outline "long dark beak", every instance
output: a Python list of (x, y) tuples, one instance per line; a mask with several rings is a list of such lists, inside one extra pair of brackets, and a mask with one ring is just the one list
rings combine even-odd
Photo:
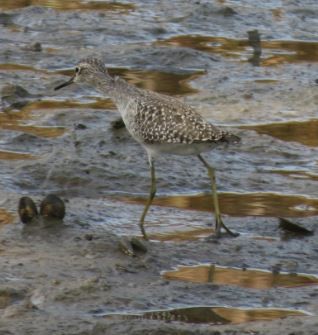
[(63, 83), (54, 88), (54, 90), (58, 90), (64, 87), (71, 85), (74, 81), (75, 76), (74, 75), (71, 79), (66, 82)]

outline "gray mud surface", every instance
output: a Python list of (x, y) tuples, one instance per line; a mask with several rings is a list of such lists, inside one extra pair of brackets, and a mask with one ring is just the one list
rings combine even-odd
[[(316, 235), (304, 236), (280, 230), (278, 217), (286, 217), (315, 232), (318, 219), (318, 88), (317, 83), (318, 42), (317, 38), (318, 8), (316, 0), (294, 1), (128, 1), (124, 2), (38, 1), (0, 1), (0, 95), (0, 334), (91, 334), (225, 334), (318, 334), (318, 284), (288, 287), (288, 278), (303, 274), (318, 276), (318, 248)], [(213, 217), (210, 212), (209, 185), (205, 169), (195, 157), (162, 157), (157, 160), (158, 198), (147, 217), (147, 227), (152, 240), (143, 243), (148, 252), (129, 255), (123, 248), (133, 236), (140, 236), (138, 221), (148, 192), (150, 180), (145, 151), (129, 136), (125, 128), (118, 129), (113, 125), (120, 117), (111, 101), (88, 87), (74, 85), (57, 92), (52, 89), (69, 77), (78, 60), (93, 53), (104, 59), (110, 71), (141, 87), (175, 96), (194, 106), (213, 123), (229, 129), (243, 139), (238, 146), (219, 147), (204, 156), (216, 167), (221, 206), (227, 226), (241, 233), (239, 237), (216, 240), (208, 235), (213, 232)], [(63, 222), (36, 222), (23, 226), (17, 214), (17, 205), (21, 196), (31, 196), (37, 205), (50, 193), (60, 196), (66, 203), (66, 215)], [(225, 273), (204, 282), (167, 280), (161, 272), (183, 265), (196, 265), (204, 263), (245, 270), (248, 278), (235, 284), (228, 284), (229, 278)], [(173, 319), (165, 314), (148, 317), (142, 313), (200, 306), (228, 308), (225, 316), (209, 322), (187, 322), (182, 318)], [(261, 34), (262, 54), (257, 67), (252, 64), (253, 48), (248, 44), (247, 32), (255, 29)], [(274, 277), (265, 287), (260, 278), (252, 276), (250, 269), (265, 270)], [(287, 274), (286, 285), (277, 285), (275, 278), (281, 272)]]

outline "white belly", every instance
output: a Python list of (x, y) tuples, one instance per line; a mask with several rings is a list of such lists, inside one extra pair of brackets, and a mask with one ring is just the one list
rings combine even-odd
[(146, 144), (141, 143), (145, 148), (148, 153), (153, 157), (163, 154), (187, 155), (197, 155), (203, 152), (209, 151), (213, 149), (216, 145), (216, 144), (210, 143), (206, 143), (184, 144), (177, 144), (173, 143), (161, 144), (150, 144), (144, 145)]

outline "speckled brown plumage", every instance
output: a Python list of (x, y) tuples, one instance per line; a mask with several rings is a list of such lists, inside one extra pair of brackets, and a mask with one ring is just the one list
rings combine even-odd
[(208, 143), (210, 142), (215, 143), (223, 140), (227, 138), (228, 133), (221, 130), (204, 120), (201, 115), (196, 112), (193, 108), (176, 100), (171, 101), (162, 95), (145, 94), (141, 100), (137, 103), (136, 125), (145, 144), (161, 144), (172, 143), (177, 144)]
[[(182, 145), (189, 146), (187, 145), (196, 144), (196, 153), (208, 150), (208, 144), (214, 145), (220, 142), (237, 142), (240, 138), (216, 127), (203, 118), (195, 109), (175, 98), (165, 95), (137, 88), (118, 77), (114, 78), (109, 75), (107, 70), (102, 61), (95, 58), (90, 57), (81, 61), (76, 69), (78, 71), (77, 75), (81, 77), (83, 81), (93, 83), (96, 88), (106, 93), (113, 99), (121, 114), (127, 129), (136, 140), (146, 147), (156, 145), (156, 151), (160, 151), (160, 145), (165, 145), (171, 144), (178, 145), (178, 154), (182, 153)], [(174, 153), (175, 146), (170, 146), (171, 153)], [(165, 152), (170, 151), (165, 146)]]
[(220, 236), (222, 226), (230, 236), (238, 236), (225, 226), (222, 220), (218, 200), (214, 170), (201, 155), (202, 152), (209, 151), (220, 142), (239, 142), (238, 137), (220, 129), (206, 121), (195, 109), (175, 98), (149, 91), (140, 89), (130, 84), (118, 77), (112, 78), (101, 60), (94, 58), (86, 58), (79, 63), (75, 70), (74, 76), (68, 81), (56, 87), (56, 90), (76, 82), (88, 83), (107, 95), (114, 101), (130, 134), (144, 147), (148, 155), (150, 168), (151, 182), (149, 197), (139, 222), (142, 235), (148, 239), (144, 226), (144, 221), (156, 193), (156, 183), (154, 157), (161, 154), (196, 155), (207, 169), (211, 184), (216, 226), (216, 235)]
[(120, 78), (115, 78), (113, 85), (114, 89), (113, 98), (117, 105), (122, 115), (127, 128), (135, 139), (145, 145), (176, 144), (215, 144), (219, 142), (235, 142), (240, 141), (238, 137), (216, 127), (203, 118), (195, 109), (175, 98), (165, 95), (145, 90), (139, 89), (129, 84)]

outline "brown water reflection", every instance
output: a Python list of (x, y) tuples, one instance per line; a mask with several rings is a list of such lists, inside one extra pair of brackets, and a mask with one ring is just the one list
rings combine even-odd
[(279, 174), (285, 176), (289, 176), (294, 178), (303, 179), (309, 179), (314, 181), (318, 181), (318, 174), (311, 173), (306, 171), (302, 171), (284, 170), (271, 170), (271, 173), (274, 173)]
[(57, 108), (55, 107), (62, 104), (54, 101), (36, 101), (27, 104), (18, 111), (10, 111), (10, 109), (3, 113), (0, 113), (0, 129), (19, 131), (42, 137), (46, 137), (49, 138), (61, 136), (65, 133), (65, 128), (63, 127), (42, 126), (30, 125), (24, 124), (29, 120), (35, 121), (34, 120), (36, 117), (32, 113), (36, 110), (43, 110), (53, 108)]
[[(173, 242), (192, 241), (201, 239), (206, 238), (214, 234), (215, 231), (213, 227), (207, 228), (191, 228), (185, 223), (183, 226), (171, 228), (174, 230), (172, 231), (168, 231), (164, 230), (163, 232), (152, 232), (148, 234), (149, 239), (154, 241), (169, 242)], [(271, 242), (277, 241), (281, 240), (277, 237), (263, 236), (254, 235), (249, 237), (254, 240), (261, 240)], [(151, 224), (149, 226), (153, 227)]]
[[(198, 91), (190, 86), (189, 82), (205, 74), (205, 71), (200, 71), (188, 73), (175, 73), (150, 70), (144, 70), (120, 68), (110, 68), (108, 72), (112, 75), (117, 75), (122, 77), (132, 84), (142, 88), (171, 95), (182, 95), (193, 94)], [(74, 68), (54, 71), (50, 71), (46, 69), (40, 69), (27, 65), (8, 63), (0, 63), (0, 71), (30, 71), (47, 75), (54, 76), (58, 74), (63, 75), (72, 76), (74, 73)]]
[(16, 125), (12, 124), (8, 124), (4, 125), (1, 125), (0, 127), (4, 129), (10, 130), (19, 131), (37, 136), (51, 138), (58, 137), (64, 134), (65, 130), (64, 128), (60, 127), (47, 127), (19, 125), (17, 123)]
[[(248, 216), (281, 217), (305, 217), (318, 215), (318, 199), (308, 198), (304, 196), (296, 195), (286, 195), (275, 193), (266, 193), (256, 192), (254, 193), (220, 193), (219, 198), (221, 210), (224, 214), (241, 217)], [(200, 194), (198, 195), (181, 195), (161, 197), (155, 198), (154, 205), (180, 208), (190, 210), (211, 211), (212, 205), (211, 195), (207, 194)], [(137, 197), (120, 197), (120, 200), (132, 203), (145, 204), (145, 198)]]
[(133, 314), (109, 314), (101, 315), (105, 318), (110, 319), (145, 319), (158, 320), (170, 322), (179, 322), (217, 324), (228, 324), (230, 323), (235, 324), (256, 321), (268, 321), (276, 319), (283, 318), (290, 316), (307, 316), (308, 314), (302, 311), (289, 309), (265, 308), (235, 308), (212, 306), (195, 306), (197, 307), (192, 307), (140, 312)]
[[(234, 39), (222, 37), (218, 37), (197, 35), (180, 35), (156, 43), (160, 44), (187, 47), (211, 53), (220, 54), (225, 57), (230, 57), (242, 59), (243, 57), (245, 59), (252, 55), (247, 39)], [(289, 41), (279, 40), (277, 41), (261, 40), (261, 46), (264, 51), (260, 65), (269, 66), (287, 62), (289, 63), (306, 62), (318, 62), (318, 42), (310, 42), (293, 40)]]
[[(193, 94), (198, 91), (189, 85), (189, 82), (205, 74), (205, 71), (200, 71), (188, 73), (177, 73), (165, 72), (150, 70), (141, 70), (121, 68), (110, 68), (109, 73), (113, 76), (117, 75), (122, 77), (130, 83), (144, 89), (167, 94), (172, 95), (180, 95)], [(73, 69), (68, 69), (55, 72), (56, 73), (70, 76), (73, 75), (74, 71)]]
[(212, 283), (220, 285), (233, 285), (246, 288), (263, 289), (267, 289), (275, 287), (282, 287), (287, 288), (318, 285), (318, 276), (299, 274), (277, 273), (255, 269), (246, 269), (230, 268), (206, 264), (208, 265), (186, 266), (180, 266), (175, 270), (162, 272), (163, 279), (174, 280), (188, 281), (196, 283)]
[(6, 114), (2, 115), (0, 113), (0, 118), (6, 119), (28, 119), (30, 115), (29, 116), (29, 112), (43, 110), (69, 109), (103, 109), (101, 110), (109, 109), (113, 109), (114, 105), (110, 99), (102, 99), (97, 97), (91, 102), (80, 102), (69, 100), (61, 100), (63, 101), (55, 100), (43, 100), (33, 101), (26, 103), (23, 107), (19, 109), (19, 112), (15, 112), (11, 114), (7, 112), (9, 112), (15, 108), (15, 105), (11, 108), (6, 109)]
[(173, 37), (166, 40), (156, 42), (160, 45), (170, 45), (175, 46), (186, 47), (202, 51), (220, 54), (227, 57), (240, 57), (241, 53), (247, 49), (248, 45), (248, 40), (243, 40), (233, 39), (221, 37), (217, 37), (197, 35), (181, 35)]
[(23, 153), (10, 151), (0, 151), (0, 160), (19, 160), (32, 159), (36, 159), (36, 157), (32, 155), (27, 153)]
[(14, 216), (8, 212), (4, 209), (0, 208), (0, 225), (6, 224), (10, 224), (13, 223), (14, 219)]
[[(286, 62), (290, 63), (305, 62), (318, 62), (318, 42), (313, 42), (297, 41), (261, 41), (262, 48), (267, 49), (269, 53), (273, 53), (273, 55), (268, 57), (263, 60), (261, 64), (265, 66), (275, 65)], [(287, 52), (286, 54), (282, 53), (274, 54), (281, 50)]]
[(318, 119), (312, 119), (304, 121), (294, 121), (274, 123), (258, 125), (253, 125), (241, 126), (241, 128), (252, 129), (262, 134), (266, 134), (280, 139), (285, 141), (289, 141), (298, 142), (305, 145), (314, 147), (318, 147)]
[(0, 70), (3, 71), (28, 71), (39, 72), (43, 73), (48, 74), (49, 72), (45, 70), (38, 69), (34, 67), (26, 65), (10, 63), (0, 63)]
[(0, 292), (0, 309), (3, 309), (10, 305), (10, 304), (12, 300), (9, 292), (1, 291)]
[(130, 70), (116, 68), (118, 69), (111, 69), (110, 73), (122, 76), (130, 83), (142, 88), (161, 93), (172, 95), (181, 95), (192, 94), (198, 91), (189, 85), (189, 82), (205, 74), (205, 71), (199, 71), (195, 73), (172, 73), (156, 71)]
[(0, 0), (0, 8), (4, 10), (9, 10), (21, 8), (31, 6), (40, 6), (53, 8), (59, 10), (88, 10), (119, 11), (123, 11), (134, 10), (134, 5), (130, 4), (118, 2), (100, 1), (66, 0), (68, 1), (62, 0)]
[(213, 228), (201, 228), (189, 229), (189, 227), (182, 227), (182, 230), (178, 229), (177, 231), (158, 233), (159, 232), (149, 234), (149, 239), (151, 240), (160, 241), (165, 242), (163, 241), (176, 242), (187, 241), (200, 239), (211, 235), (214, 230)]
[(218, 316), (230, 321), (230, 323), (240, 323), (256, 321), (268, 321), (281, 318), (285, 318), (291, 316), (307, 316), (308, 314), (302, 311), (289, 309), (262, 308), (257, 308), (243, 309), (235, 308), (218, 307), (212, 309)]

